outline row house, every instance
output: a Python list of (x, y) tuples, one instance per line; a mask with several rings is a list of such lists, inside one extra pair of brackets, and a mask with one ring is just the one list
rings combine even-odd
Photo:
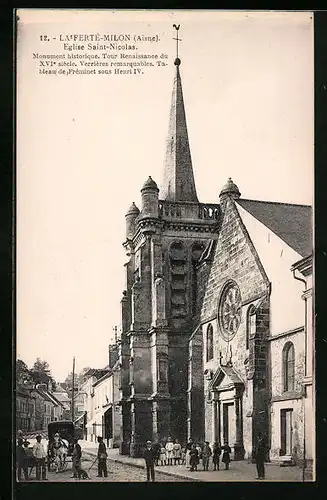
[(112, 448), (119, 447), (120, 441), (121, 420), (119, 400), (119, 373), (116, 365), (111, 370), (93, 384), (94, 392), (94, 396), (93, 400), (94, 404), (94, 410), (92, 427), (93, 427), (92, 431), (95, 439), (100, 436), (104, 438), (108, 447)]
[(31, 392), (31, 396), (35, 401), (35, 430), (39, 431), (47, 429), (49, 423), (56, 420), (62, 420), (64, 410), (63, 406), (54, 395), (50, 392), (45, 384), (38, 384)]
[(31, 388), (19, 388), (16, 392), (16, 427), (24, 432), (35, 431), (35, 416), (36, 402), (35, 398), (31, 394)]
[(55, 391), (51, 394), (61, 403), (63, 410), (62, 415), (62, 419), (65, 420), (70, 420), (71, 418), (71, 400), (69, 397), (67, 392), (63, 390), (59, 390), (58, 386)]
[(83, 422), (83, 428), (84, 438), (92, 442), (96, 442), (96, 436), (100, 434), (95, 431), (94, 420), (95, 409), (94, 408), (94, 383), (107, 373), (109, 369), (105, 368), (103, 369), (89, 369), (84, 375), (84, 380), (80, 387), (76, 396), (76, 400), (80, 402), (78, 406), (80, 412), (84, 411)]

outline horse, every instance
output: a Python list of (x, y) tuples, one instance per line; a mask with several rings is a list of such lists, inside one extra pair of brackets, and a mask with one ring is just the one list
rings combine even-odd
[(50, 447), (50, 451), (54, 461), (56, 468), (56, 473), (60, 472), (65, 468), (68, 449), (68, 443), (65, 439), (60, 439), (57, 443), (53, 442), (51, 443)]

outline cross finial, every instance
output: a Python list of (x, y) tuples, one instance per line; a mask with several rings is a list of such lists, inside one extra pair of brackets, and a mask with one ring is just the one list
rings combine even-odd
[(179, 47), (179, 43), (181, 40), (178, 36), (178, 32), (180, 28), (180, 24), (178, 25), (174, 24), (173, 26), (176, 30), (176, 38), (173, 39), (176, 40), (176, 58), (174, 63), (177, 67), (178, 66), (181, 64), (181, 60), (179, 58), (179, 53), (178, 51)]

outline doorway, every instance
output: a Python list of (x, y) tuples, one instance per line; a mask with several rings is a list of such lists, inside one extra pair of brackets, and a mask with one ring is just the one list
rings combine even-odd
[(108, 447), (109, 445), (109, 440), (113, 438), (113, 413), (112, 408), (110, 408), (105, 412), (104, 417), (104, 438), (106, 441)]
[(227, 442), (232, 447), (235, 441), (235, 420), (234, 403), (224, 403), (223, 406), (223, 443)]
[(288, 456), (292, 454), (293, 428), (292, 418), (293, 414), (293, 409), (282, 409), (281, 412), (281, 450), (280, 454), (283, 455), (288, 455)]

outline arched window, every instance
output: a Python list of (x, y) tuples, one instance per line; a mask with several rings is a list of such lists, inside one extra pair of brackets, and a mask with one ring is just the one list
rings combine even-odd
[(206, 361), (213, 359), (213, 328), (211, 324), (209, 324), (207, 329), (206, 342)]
[(249, 342), (250, 336), (251, 336), (255, 335), (256, 329), (256, 311), (255, 306), (251, 305), (248, 310), (247, 315), (247, 319), (246, 340), (246, 349), (249, 349)]
[(294, 346), (292, 342), (287, 342), (284, 347), (283, 352), (283, 387), (285, 392), (294, 390), (294, 386), (295, 364), (295, 355)]

